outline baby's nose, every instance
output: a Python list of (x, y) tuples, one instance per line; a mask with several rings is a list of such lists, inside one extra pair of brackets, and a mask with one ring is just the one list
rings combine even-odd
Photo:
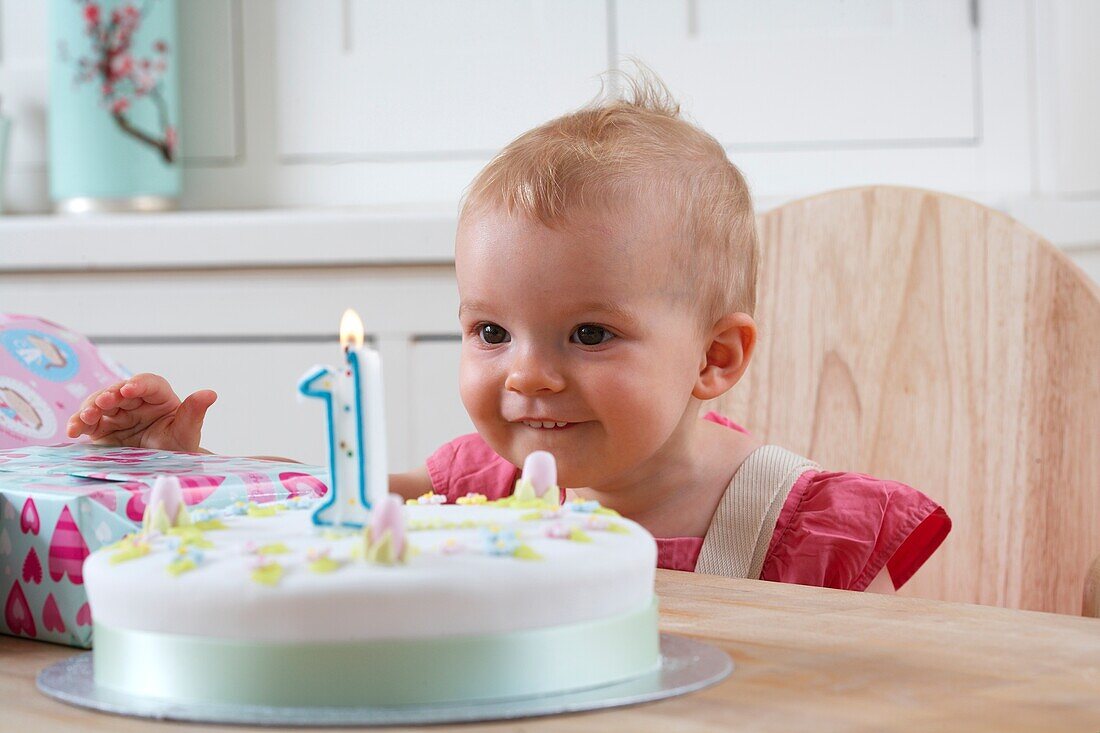
[(524, 394), (535, 394), (541, 392), (561, 392), (565, 386), (565, 380), (561, 372), (549, 358), (530, 349), (517, 350), (504, 385), (507, 390)]

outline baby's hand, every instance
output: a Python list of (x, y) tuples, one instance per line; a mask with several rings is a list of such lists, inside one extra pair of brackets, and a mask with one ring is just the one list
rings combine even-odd
[(92, 394), (84, 402), (80, 410), (69, 419), (67, 433), (71, 439), (86, 433), (98, 444), (193, 452), (198, 450), (204, 416), (218, 396), (211, 390), (199, 390), (181, 402), (165, 379), (157, 375), (145, 373), (137, 375)]

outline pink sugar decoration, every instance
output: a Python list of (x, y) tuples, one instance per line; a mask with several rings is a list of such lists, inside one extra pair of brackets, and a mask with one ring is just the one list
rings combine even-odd
[(546, 527), (546, 533), (548, 537), (556, 539), (566, 539), (570, 538), (571, 528), (563, 523), (556, 523)]
[(376, 507), (372, 508), (370, 522), (371, 542), (378, 542), (386, 531), (390, 532), (394, 552), (399, 558), (403, 553), (406, 539), (403, 510), (403, 503), (400, 497), (395, 494), (388, 494)]
[(182, 490), (179, 479), (174, 476), (160, 475), (156, 479), (147, 502), (148, 510), (154, 511), (158, 504), (163, 504), (165, 512), (170, 523), (174, 524), (183, 501), (182, 496)]
[(536, 496), (543, 496), (549, 488), (557, 484), (556, 462), (554, 456), (546, 451), (534, 451), (527, 456), (524, 462), (522, 478), (530, 481), (535, 492)]

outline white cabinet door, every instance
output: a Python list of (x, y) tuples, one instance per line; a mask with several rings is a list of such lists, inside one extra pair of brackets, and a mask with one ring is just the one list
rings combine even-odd
[(640, 57), (663, 77), (694, 118), (726, 146), (765, 149), (843, 144), (892, 143), (903, 145), (969, 141), (978, 135), (977, 36), (966, 0), (685, 0), (634, 0), (617, 5), (617, 31), (620, 54)]
[(409, 408), (410, 423), (409, 428), (410, 463), (418, 464), (445, 443), (463, 434), (474, 432), (474, 427), (461, 402), (458, 386), (458, 372), (461, 344), (460, 338), (456, 336), (448, 338), (418, 339), (411, 344), (411, 378)]
[(277, 5), (275, 73), (279, 152), (293, 163), (330, 157), (419, 160), (429, 155), (437, 159), (459, 152), (493, 152), (524, 130), (583, 102), (598, 91), (597, 77), (608, 65), (607, 11), (603, 3), (586, 0), (404, 0), (396, 3), (361, 0), (284, 0)]

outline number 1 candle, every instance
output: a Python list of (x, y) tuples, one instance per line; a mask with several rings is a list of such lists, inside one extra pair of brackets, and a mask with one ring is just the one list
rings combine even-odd
[(313, 512), (314, 525), (341, 525), (359, 527), (366, 525), (371, 506), (378, 506), (388, 492), (388, 481), (380, 355), (375, 351), (363, 346), (363, 324), (356, 312), (350, 309), (343, 314), (340, 329), (340, 339), (345, 361), (344, 368), (338, 370), (322, 365), (316, 366), (303, 376), (297, 388), (302, 395), (322, 399), (326, 402), (330, 490), (324, 502)]

